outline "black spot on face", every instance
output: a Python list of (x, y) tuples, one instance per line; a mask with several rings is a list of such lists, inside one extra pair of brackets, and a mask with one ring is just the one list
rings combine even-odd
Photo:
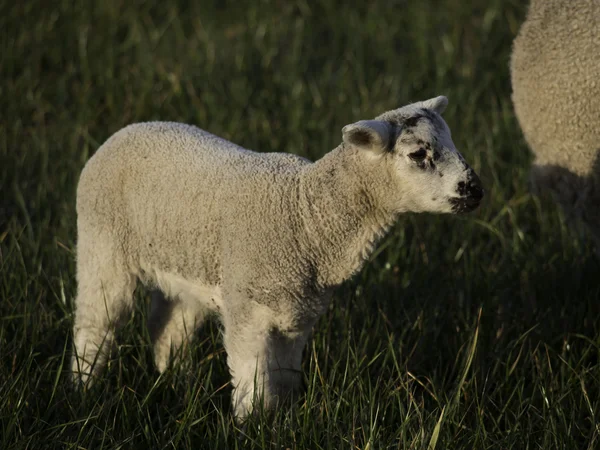
[(467, 192), (466, 185), (464, 181), (462, 181), (458, 183), (457, 191), (459, 195), (464, 196), (466, 196)]
[(435, 150), (433, 153), (433, 160), (436, 161), (440, 159), (441, 157), (441, 155), (439, 151)]
[(415, 127), (418, 123), (423, 117), (422, 115), (415, 115), (404, 120), (404, 124), (406, 128), (411, 128)]

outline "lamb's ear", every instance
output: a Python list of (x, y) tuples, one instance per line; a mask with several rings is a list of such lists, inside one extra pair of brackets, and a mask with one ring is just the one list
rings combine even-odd
[(447, 97), (443, 96), (439, 96), (422, 102), (423, 107), (430, 109), (437, 112), (437, 113), (442, 114), (448, 105), (448, 101)]
[(344, 143), (349, 145), (378, 153), (383, 152), (390, 147), (390, 139), (392, 139), (393, 133), (392, 125), (388, 122), (375, 120), (363, 120), (353, 124), (347, 125), (342, 129)]

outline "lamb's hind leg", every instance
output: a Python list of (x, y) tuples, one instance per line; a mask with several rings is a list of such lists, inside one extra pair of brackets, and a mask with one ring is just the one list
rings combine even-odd
[(203, 323), (208, 312), (205, 308), (197, 299), (186, 296), (180, 296), (174, 299), (168, 299), (159, 291), (155, 290), (152, 294), (152, 308), (148, 324), (151, 337), (154, 344), (155, 363), (161, 373), (165, 371), (171, 359), (175, 362), (179, 361), (187, 350), (188, 344), (196, 331)]
[(123, 256), (110, 245), (102, 245), (98, 242), (94, 242), (93, 249), (88, 248), (87, 236), (80, 234), (81, 238), (77, 250), (77, 265), (78, 291), (75, 303), (76, 308), (74, 326), (74, 353), (72, 359), (72, 371), (75, 380), (85, 383), (104, 366), (113, 348), (115, 329), (126, 320), (127, 314), (131, 311), (133, 291), (135, 287), (136, 278), (126, 269)]

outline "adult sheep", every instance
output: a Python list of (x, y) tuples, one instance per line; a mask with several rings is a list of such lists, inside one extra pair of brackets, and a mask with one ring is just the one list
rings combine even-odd
[(78, 233), (77, 254), (78, 289), (74, 330), (75, 352), (71, 366), (76, 378), (85, 383), (106, 363), (116, 327), (132, 309), (132, 294), (137, 281), (161, 290), (171, 301), (159, 303), (151, 313), (157, 366), (162, 372), (167, 367), (171, 351), (181, 347), (209, 313), (218, 314), (224, 328), (223, 339), (234, 388), (233, 401), (235, 414), (240, 420), (252, 411), (253, 399), (261, 397), (267, 409), (299, 386), (302, 351), (312, 326), (328, 305), (332, 290), (357, 272), (399, 214), (409, 212), (463, 213), (478, 207), (483, 193), (478, 177), (457, 152), (441, 114), (448, 100), (442, 96), (385, 113), (373, 120), (360, 121), (343, 128), (343, 143), (315, 163), (290, 154), (252, 152), (197, 128), (182, 124), (161, 122), (134, 124), (116, 133), (90, 158), (81, 175), (77, 192)]
[(550, 192), (567, 214), (567, 219), (581, 219), (599, 243), (600, 241), (600, 64), (600, 0), (532, 0), (526, 18), (515, 40), (511, 59), (512, 97), (516, 114), (525, 138), (535, 157), (531, 173), (532, 186), (536, 192)]

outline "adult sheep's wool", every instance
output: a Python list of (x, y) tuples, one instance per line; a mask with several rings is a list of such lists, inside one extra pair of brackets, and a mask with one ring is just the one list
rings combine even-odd
[(162, 291), (151, 311), (150, 323), (157, 367), (163, 372), (168, 366), (172, 349), (175, 357), (208, 315), (218, 315), (224, 329), (223, 340), (232, 377), (234, 411), (239, 420), (252, 411), (254, 398), (258, 396), (268, 409), (299, 387), (302, 349), (317, 318), (326, 310), (333, 289), (357, 272), (399, 214), (409, 211), (464, 212), (476, 209), (483, 195), (479, 180), (454, 147), (448, 127), (440, 115), (448, 102), (443, 96), (388, 112), (373, 120), (364, 120), (344, 127), (341, 144), (315, 163), (291, 154), (254, 152), (185, 124), (159, 122), (130, 125), (112, 136), (85, 165), (77, 190), (78, 235), (77, 252), (78, 289), (74, 330), (75, 351), (72, 367), (75, 379), (87, 383), (109, 357), (115, 330), (132, 309), (134, 289), (138, 281)]
[(596, 239), (600, 239), (600, 15), (600, 0), (532, 0), (526, 19), (515, 39), (511, 62), (511, 72), (513, 92), (512, 97), (516, 114), (527, 142), (535, 156), (531, 177), (532, 185), (537, 192), (549, 191), (567, 212), (567, 217), (582, 219)]

